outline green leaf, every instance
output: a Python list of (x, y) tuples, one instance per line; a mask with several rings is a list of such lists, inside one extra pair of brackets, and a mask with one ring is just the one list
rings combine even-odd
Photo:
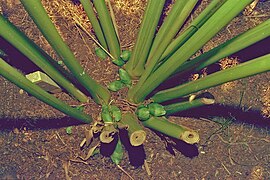
[(117, 59), (113, 59), (112, 62), (116, 65), (120, 67), (124, 65), (125, 64), (125, 60), (124, 62), (121, 58)]
[(122, 117), (122, 115), (121, 111), (117, 106), (113, 105), (111, 107), (110, 105), (110, 110), (112, 117), (114, 120), (116, 122), (120, 121)]
[(107, 122), (108, 123), (109, 122), (113, 122), (113, 119), (111, 115), (110, 116), (109, 107), (107, 105), (103, 105), (102, 108), (101, 116), (102, 120), (106, 123)]
[(73, 134), (72, 133), (72, 126), (70, 126), (66, 128), (66, 133), (69, 135)]
[(143, 121), (145, 121), (149, 119), (150, 117), (150, 113), (148, 108), (144, 106), (139, 106), (136, 113), (139, 119)]
[(112, 161), (117, 165), (120, 163), (123, 158), (123, 151), (124, 153), (123, 149), (122, 144), (120, 140), (119, 138), (115, 149), (112, 155), (111, 156)]
[(157, 117), (162, 116), (166, 114), (166, 112), (163, 106), (157, 103), (152, 103), (148, 105), (148, 107), (150, 114)]
[(115, 92), (121, 90), (119, 89), (123, 88), (124, 85), (121, 81), (117, 80), (112, 82), (108, 85), (108, 89)]
[(131, 53), (132, 52), (128, 50), (124, 50), (120, 56), (122, 60), (124, 60), (126, 62), (130, 59)]
[(100, 47), (96, 47), (95, 50), (96, 55), (103, 60), (107, 58), (107, 56), (106, 52), (101, 49)]
[(121, 67), (119, 70), (119, 75), (122, 83), (123, 81), (124, 84), (131, 85), (132, 82), (131, 79), (130, 75), (127, 73), (128, 72), (123, 69)]

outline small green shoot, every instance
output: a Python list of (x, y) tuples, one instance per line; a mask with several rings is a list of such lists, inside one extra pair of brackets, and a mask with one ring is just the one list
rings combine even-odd
[(119, 164), (123, 158), (124, 151), (123, 150), (122, 144), (119, 138), (118, 141), (114, 151), (112, 155), (111, 154), (111, 159), (116, 165), (120, 165)]
[(69, 135), (73, 134), (72, 133), (72, 128), (74, 127), (70, 126), (66, 128), (66, 133)]

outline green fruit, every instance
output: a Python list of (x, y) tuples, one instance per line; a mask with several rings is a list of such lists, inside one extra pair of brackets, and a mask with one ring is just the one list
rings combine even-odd
[(149, 119), (150, 117), (150, 113), (147, 107), (142, 106), (138, 108), (136, 113), (138, 117), (141, 121), (145, 121)]
[(166, 114), (166, 111), (163, 106), (157, 103), (152, 103), (148, 105), (148, 107), (150, 114), (157, 117), (162, 116)]
[(109, 109), (107, 105), (103, 105), (102, 108), (101, 117), (104, 122), (104, 123), (113, 122), (113, 119), (111, 115), (110, 114)]
[(110, 108), (110, 111), (113, 118), (115, 122), (119, 122), (121, 120), (122, 116), (121, 110), (116, 106), (112, 105)]
[(115, 92), (121, 90), (119, 89), (123, 88), (124, 85), (121, 81), (117, 80), (112, 82), (108, 85), (108, 89)]
[(123, 69), (121, 67), (119, 70), (119, 75), (121, 80), (124, 84), (131, 85), (132, 82), (131, 79), (130, 75), (127, 73), (128, 72)]
[(126, 63), (120, 58), (118, 59), (113, 59), (112, 62), (116, 65), (120, 67), (124, 65)]
[(107, 55), (105, 51), (98, 47), (96, 47), (95, 50), (96, 55), (103, 60), (107, 58)]
[(127, 61), (129, 60), (131, 55), (131, 51), (127, 50), (124, 50), (120, 56), (122, 60)]

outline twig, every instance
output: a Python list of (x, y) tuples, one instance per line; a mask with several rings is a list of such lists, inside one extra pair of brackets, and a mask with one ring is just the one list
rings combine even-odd
[(117, 37), (120, 43), (120, 39), (118, 30), (115, 16), (112, 6), (110, 0), (106, 0), (107, 3), (109, 7), (111, 17), (112, 21), (112, 22), (114, 26)]
[(71, 162), (78, 163), (82, 163), (88, 165), (90, 164), (86, 162), (81, 160), (72, 159), (68, 160)]
[(60, 140), (65, 146), (66, 144), (61, 137), (57, 131), (55, 133)]
[(134, 178), (129, 174), (119, 165), (117, 165), (118, 168), (127, 175), (130, 179), (134, 180)]
[(77, 19), (73, 18), (76, 23), (89, 37), (103, 50), (111, 59), (116, 59), (100, 44), (86, 29), (80, 24), (80, 23)]
[(221, 164), (225, 170), (226, 170), (229, 175), (231, 175), (231, 173), (225, 165), (221, 162)]

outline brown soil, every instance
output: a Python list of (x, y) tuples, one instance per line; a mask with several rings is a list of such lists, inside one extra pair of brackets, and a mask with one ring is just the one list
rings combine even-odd
[[(269, 117), (270, 107), (269, 103), (270, 77), (270, 72), (209, 89), (217, 100), (217, 105), (188, 111), (170, 118), (171, 121), (187, 126), (198, 131), (201, 139), (198, 145), (188, 145), (180, 141), (168, 138), (147, 129), (147, 139), (143, 147), (133, 148), (127, 145), (124, 158), (120, 165), (127, 173), (135, 179), (259, 179), (270, 179), (270, 140), (269, 133), (270, 121)], [(0, 77), (0, 116), (1, 120), (0, 129), (0, 179), (130, 179), (123, 171), (111, 162), (110, 158), (102, 155), (96, 155), (85, 162), (78, 157), (85, 157), (90, 148), (80, 148), (79, 145), (83, 138), (85, 129), (89, 129), (89, 125), (82, 125), (25, 93), (19, 94), (19, 88)], [(94, 42), (80, 29), (76, 26), (71, 18), (73, 14), (66, 8), (70, 8), (80, 19), (82, 24), (87, 28), (91, 27), (85, 18), (80, 6), (63, 0), (42, 0), (55, 24), (70, 47), (87, 72), (101, 84), (106, 85), (117, 78), (116, 74), (117, 68), (107, 59), (103, 61), (98, 59), (94, 54)], [(138, 31), (146, 1), (114, 0), (112, 5), (115, 11), (122, 47), (132, 48)], [(206, 51), (269, 18), (270, 1), (261, 1), (250, 15), (239, 15), (202, 49)], [(2, 13), (8, 17), (12, 22), (57, 60), (59, 59), (25, 12), (21, 4), (16, 4), (17, 1), (7, 0), (1, 1)], [(28, 73), (36, 69), (30, 62), (26, 63), (27, 59), (10, 47), (7, 43), (0, 39), (0, 46), (10, 54), (8, 61), (24, 73)], [(269, 53), (269, 38), (244, 51), (239, 52), (230, 58), (242, 62), (264, 54)], [(93, 102), (86, 106), (85, 111), (97, 119), (101, 108)], [(79, 103), (64, 93), (54, 95), (73, 106)], [(197, 8), (192, 17), (193, 18), (208, 4), (208, 0), (203, 0)], [(66, 133), (66, 127), (73, 125), (71, 136)], [(114, 94), (114, 97), (122, 98), (126, 95), (122, 92)], [(143, 165), (145, 159), (149, 169)], [(220, 68), (217, 63), (213, 68)], [(209, 74), (212, 70), (206, 69)]]

